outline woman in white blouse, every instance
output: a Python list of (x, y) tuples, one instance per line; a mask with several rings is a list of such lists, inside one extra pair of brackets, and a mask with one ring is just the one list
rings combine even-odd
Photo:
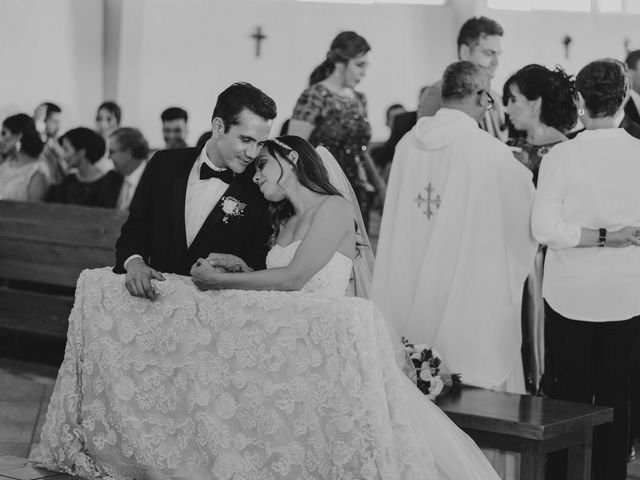
[[(539, 242), (548, 245), (544, 271), (543, 292), (547, 317), (548, 348), (554, 362), (554, 398), (614, 407), (614, 421), (595, 429), (593, 448), (593, 470), (597, 479), (624, 480), (626, 476), (629, 394), (633, 350), (638, 343), (640, 321), (640, 142), (618, 127), (629, 92), (629, 81), (625, 65), (615, 60), (600, 60), (589, 64), (577, 74), (578, 113), (586, 129), (573, 139), (556, 145), (542, 160), (532, 218), (533, 234)], [(564, 478), (567, 474), (558, 472), (558, 478)]]

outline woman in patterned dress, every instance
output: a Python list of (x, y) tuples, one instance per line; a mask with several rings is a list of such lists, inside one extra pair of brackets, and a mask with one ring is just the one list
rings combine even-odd
[(314, 70), (310, 77), (310, 86), (304, 90), (298, 100), (289, 124), (288, 133), (307, 139), (314, 146), (324, 146), (333, 154), (338, 161), (356, 193), (363, 217), (367, 226), (370, 207), (376, 190), (370, 182), (375, 182), (379, 192), (384, 193), (384, 182), (379, 178), (367, 151), (371, 135), (371, 129), (367, 115), (367, 101), (365, 95), (354, 89), (364, 77), (368, 68), (370, 46), (363, 37), (352, 31), (346, 31), (339, 34), (332, 42), (325, 61)]

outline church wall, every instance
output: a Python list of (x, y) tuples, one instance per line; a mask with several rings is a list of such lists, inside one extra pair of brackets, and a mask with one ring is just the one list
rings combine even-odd
[(59, 104), (64, 110), (63, 129), (89, 120), (92, 126), (96, 100), (102, 96), (102, 0), (0, 0), (0, 61), (2, 65), (0, 79), (0, 119), (19, 112), (33, 113), (34, 108), (42, 101), (50, 100)]
[[(299, 94), (306, 85), (308, 74), (324, 57), (331, 39), (341, 30), (352, 29), (364, 35), (373, 47), (370, 72), (360, 87), (368, 97), (374, 140), (383, 140), (389, 134), (384, 124), (384, 111), (389, 104), (399, 102), (413, 109), (420, 87), (437, 80), (445, 66), (456, 58), (454, 41), (460, 24), (471, 12), (489, 15), (505, 26), (504, 53), (494, 84), (499, 89), (507, 76), (526, 63), (536, 62), (551, 66), (561, 62), (573, 74), (589, 60), (609, 56), (624, 58), (623, 38), (628, 37), (630, 48), (640, 48), (640, 30), (634, 29), (640, 16), (600, 15), (552, 12), (518, 12), (490, 10), (479, 0), (472, 9), (469, 2), (455, 1), (444, 7), (304, 3), (291, 0), (0, 0), (0, 59), (4, 67), (0, 80), (0, 119), (19, 111), (31, 112), (38, 102), (51, 99), (65, 108), (63, 129), (94, 123), (95, 107), (106, 97), (122, 103), (124, 124), (139, 126), (155, 147), (161, 144), (159, 113), (168, 105), (183, 105), (191, 115), (189, 142), (193, 143), (208, 128), (211, 111), (218, 92), (233, 81), (246, 80), (255, 83), (275, 98), (279, 107), (274, 133), (289, 115)], [(255, 42), (250, 36), (259, 25), (268, 37), (262, 42), (261, 57), (255, 57)], [(567, 33), (573, 40), (567, 60), (560, 39)]]

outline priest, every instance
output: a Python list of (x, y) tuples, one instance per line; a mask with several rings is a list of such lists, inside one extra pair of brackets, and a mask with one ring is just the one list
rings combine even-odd
[(521, 355), (521, 305), (524, 282), (532, 266), (537, 245), (531, 233), (530, 218), (534, 189), (530, 171), (514, 158), (509, 147), (479, 128), (478, 123), (492, 103), (487, 69), (461, 60), (447, 67), (442, 80), (442, 108), (432, 117), (424, 117), (398, 144), (392, 166), (380, 232), (372, 297), (397, 333), (416, 343), (430, 345), (441, 353), (450, 370), (462, 374), (463, 384), (525, 394)]

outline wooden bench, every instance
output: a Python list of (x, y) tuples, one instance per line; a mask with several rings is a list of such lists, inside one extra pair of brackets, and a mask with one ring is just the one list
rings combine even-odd
[(468, 387), (464, 387), (460, 393), (439, 399), (437, 403), (444, 412), (480, 446), (518, 452), (521, 456), (520, 480), (543, 480), (545, 475), (545, 458), (548, 453), (568, 448), (567, 480), (590, 480), (592, 433), (595, 426), (613, 421), (613, 409), (526, 395), (513, 394)]
[(128, 213), (109, 209), (84, 207), (69, 205), (0, 201), (0, 327), (58, 336), (66, 336), (68, 317), (73, 304), (73, 294), (78, 276), (83, 269), (113, 265), (115, 260), (114, 246)]

